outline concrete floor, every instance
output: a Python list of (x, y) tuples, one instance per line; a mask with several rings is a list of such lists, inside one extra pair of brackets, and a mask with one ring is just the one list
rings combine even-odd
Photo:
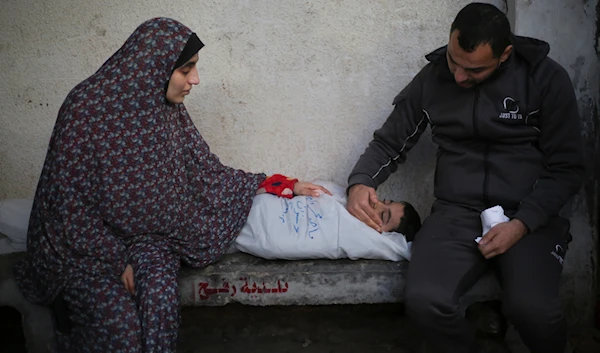
[[(380, 352), (409, 353), (415, 344), (414, 333), (410, 331), (410, 325), (403, 312), (403, 305), (378, 305), (325, 306), (313, 307), (253, 307), (238, 305), (229, 305), (222, 307), (206, 307), (186, 308), (183, 313), (183, 320), (178, 351), (184, 353), (242, 353), (263, 352), (286, 353), (351, 353)], [(526, 353), (527, 349), (523, 345), (515, 331), (511, 327), (503, 343), (493, 339), (480, 338), (486, 353)], [(573, 353), (600, 353), (600, 334), (595, 337), (592, 332), (572, 337)]]
[[(377, 352), (408, 353), (414, 342), (410, 328), (410, 324), (404, 315), (402, 305), (368, 305), (301, 307), (256, 307), (231, 304), (223, 307), (201, 307), (185, 308), (182, 313), (182, 324), (178, 349), (178, 353), (251, 353), (258, 352), (287, 353), (366, 353)], [(0, 307), (0, 353), (25, 353), (20, 325), (20, 314), (11, 308)], [(600, 334), (597, 330), (570, 337), (574, 353), (600, 353)], [(488, 339), (486, 353), (527, 353), (514, 330), (510, 330), (504, 343)]]
[(183, 353), (209, 352), (214, 353), (236, 352), (317, 353), (390, 352), (406, 353), (409, 340), (405, 319), (402, 314), (402, 308), (398, 306), (335, 306), (313, 307), (246, 307), (239, 305), (229, 305), (224, 307), (201, 307), (188, 309), (184, 312), (179, 351)]

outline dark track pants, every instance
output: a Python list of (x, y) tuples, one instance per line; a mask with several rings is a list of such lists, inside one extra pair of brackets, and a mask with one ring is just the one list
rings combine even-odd
[(180, 304), (177, 277), (180, 265), (180, 257), (172, 252), (166, 242), (158, 242), (153, 244), (147, 243), (135, 244), (130, 247), (130, 261), (133, 266), (136, 296), (129, 295), (120, 279), (96, 276), (78, 275), (68, 283), (62, 294), (63, 310), (68, 318), (69, 332), (57, 332), (58, 352), (121, 352), (125, 353), (148, 352), (175, 352), (180, 320)]
[(569, 221), (556, 217), (545, 226), (525, 236), (504, 254), (487, 261), (481, 254), (474, 239), (481, 235), (482, 227), (478, 212), (436, 201), (431, 214), (425, 221), (414, 242), (405, 295), (407, 313), (414, 322), (419, 332), (436, 353), (448, 352), (457, 353), (474, 351), (474, 334), (459, 309), (459, 297), (489, 269), (495, 271), (503, 290), (503, 308), (508, 318), (515, 326), (524, 342), (533, 353), (563, 353), (566, 345), (566, 326), (559, 297), (559, 282), (569, 235)]

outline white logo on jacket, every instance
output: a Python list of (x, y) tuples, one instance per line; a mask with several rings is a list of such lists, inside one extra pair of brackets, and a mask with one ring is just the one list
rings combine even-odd
[(520, 114), (519, 115), (520, 108), (516, 101), (511, 97), (506, 97), (503, 101), (503, 105), (505, 112), (500, 113), (499, 116), (500, 119), (518, 120), (522, 120), (524, 115)]
[(561, 265), (563, 265), (564, 259), (562, 255), (563, 253), (564, 255), (564, 250), (562, 246), (557, 244), (556, 246), (555, 244), (555, 248), (551, 253), (551, 255), (555, 257)]

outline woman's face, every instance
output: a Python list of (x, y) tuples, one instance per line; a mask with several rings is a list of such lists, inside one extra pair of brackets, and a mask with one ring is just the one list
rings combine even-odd
[(198, 54), (195, 54), (191, 59), (174, 71), (170, 78), (166, 94), (167, 101), (174, 104), (182, 103), (187, 95), (189, 94), (193, 86), (198, 84), (200, 82), (196, 64), (198, 60)]

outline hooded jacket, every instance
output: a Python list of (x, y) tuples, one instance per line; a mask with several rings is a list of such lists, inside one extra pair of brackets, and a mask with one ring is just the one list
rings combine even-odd
[(568, 73), (557, 63), (548, 57), (549, 45), (545, 42), (531, 38), (513, 36), (513, 53), (489, 78), (469, 89), (460, 88), (455, 82), (447, 64), (445, 47), (439, 48), (426, 56), (429, 62), (393, 101), (394, 109), (383, 126), (374, 133), (374, 138), (358, 161), (349, 178), (349, 185), (363, 184), (376, 188), (388, 178), (406, 158), (406, 154), (417, 142), (427, 125), (431, 125), (432, 139), (438, 146), (434, 186), (434, 195), (436, 199), (480, 211), (496, 205), (502, 206), (508, 215), (524, 222), (531, 232), (548, 222), (580, 188), (583, 180), (584, 168), (579, 116), (574, 91)]

